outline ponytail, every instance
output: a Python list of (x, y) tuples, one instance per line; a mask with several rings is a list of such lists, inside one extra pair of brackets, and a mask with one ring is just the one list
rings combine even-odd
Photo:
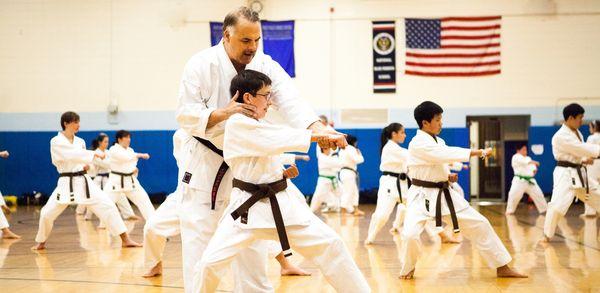
[(396, 132), (400, 131), (403, 127), (403, 125), (395, 122), (390, 124), (384, 128), (383, 128), (380, 138), (381, 136), (380, 143), (381, 141), (380, 150), (380, 155), (382, 152), (383, 148), (389, 139), (391, 139), (393, 133)]

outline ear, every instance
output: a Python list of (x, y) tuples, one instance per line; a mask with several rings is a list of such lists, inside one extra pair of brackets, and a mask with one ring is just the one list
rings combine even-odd
[(243, 100), (245, 104), (252, 104), (252, 102), (253, 96), (249, 93), (244, 93), (243, 96)]
[(223, 40), (229, 42), (230, 40), (230, 33), (228, 29), (227, 29), (223, 31)]

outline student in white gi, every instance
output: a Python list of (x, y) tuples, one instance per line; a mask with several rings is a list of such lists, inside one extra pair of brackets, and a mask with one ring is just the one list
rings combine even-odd
[(112, 200), (116, 203), (120, 200), (131, 200), (137, 206), (145, 220), (148, 220), (155, 210), (146, 191), (141, 185), (136, 176), (138, 172), (137, 165), (138, 159), (148, 159), (151, 157), (146, 153), (137, 153), (130, 147), (131, 141), (131, 134), (125, 130), (116, 131), (115, 144), (109, 149), (108, 153), (110, 160), (110, 170), (109, 181), (106, 190)]
[(527, 154), (527, 144), (517, 145), (517, 151), (510, 161), (514, 172), (514, 175), (508, 195), (506, 211), (506, 215), (514, 213), (524, 193), (527, 193), (533, 201), (539, 213), (544, 213), (547, 209), (547, 204), (542, 191), (538, 185), (534, 177), (540, 164), (536, 161), (532, 160)]
[(414, 117), (420, 129), (408, 145), (409, 154), (408, 167), (411, 184), (408, 193), (409, 202), (406, 213), (402, 235), (402, 249), (400, 258), (402, 263), (401, 274), (401, 279), (410, 279), (414, 277), (415, 267), (420, 251), (420, 236), (427, 221), (435, 218), (437, 227), (441, 227), (442, 217), (451, 217), (454, 232), (462, 231), (464, 236), (472, 241), (491, 268), (496, 268), (498, 277), (526, 277), (508, 267), (511, 257), (487, 219), (470, 206), (468, 202), (453, 189), (449, 187), (449, 170), (447, 165), (456, 162), (467, 162), (471, 156), (487, 156), (491, 150), (473, 150), (465, 148), (446, 146), (444, 140), (437, 136), (442, 131), (442, 107), (432, 102), (426, 100), (414, 109)]
[(364, 215), (364, 212), (358, 209), (359, 202), (358, 165), (364, 162), (364, 159), (358, 147), (357, 137), (348, 134), (346, 138), (349, 145), (346, 148), (339, 151), (339, 158), (342, 163), (342, 167), (339, 174), (342, 188), (341, 202), (341, 206), (345, 211), (345, 212), (356, 216), (360, 216)]
[[(104, 190), (106, 185), (107, 187), (110, 171), (110, 159), (107, 151), (109, 143), (109, 137), (105, 133), (101, 133), (92, 141), (92, 145), (91, 149), (100, 154), (104, 154), (104, 159), (95, 158), (87, 173), (99, 187)], [(124, 220), (139, 220), (140, 218), (134, 214), (133, 210), (126, 197), (119, 197), (119, 199), (116, 203), (119, 210)], [(93, 214), (91, 210), (85, 209), (85, 205), (77, 205), (77, 214), (81, 214), (85, 213), (84, 220), (92, 220)], [(99, 228), (104, 229), (105, 227), (104, 223), (100, 223)]]
[[(588, 136), (587, 143), (595, 144), (600, 145), (600, 120), (594, 120), (588, 124), (590, 135)], [(591, 164), (588, 168), (589, 179), (600, 183), (600, 160), (594, 160), (593, 164)], [(585, 211), (584, 215), (588, 217), (595, 217), (597, 213), (595, 210), (586, 203), (585, 206)]]
[(600, 145), (583, 142), (582, 134), (577, 130), (581, 127), (585, 110), (581, 105), (573, 103), (566, 106), (563, 110), (564, 123), (552, 138), (552, 149), (554, 157), (557, 163), (553, 173), (553, 188), (551, 201), (549, 202), (544, 224), (544, 236), (541, 241), (542, 243), (549, 242), (555, 233), (558, 222), (566, 213), (576, 197), (588, 204), (597, 211), (600, 207), (600, 193), (598, 190), (598, 183), (593, 180), (589, 180), (589, 175), (584, 165), (589, 165), (600, 156)]
[[(309, 130), (296, 129), (270, 124), (262, 120), (270, 105), (271, 89), (271, 80), (264, 74), (251, 70), (243, 70), (231, 81), (231, 93), (239, 92), (239, 101), (256, 106), (257, 119), (235, 114), (227, 121), (224, 138), (224, 158), (231, 168), (234, 179), (231, 201), (221, 222), (203, 254), (201, 261), (195, 270), (194, 283), (194, 292), (215, 292), (222, 276), (228, 265), (244, 248), (261, 239), (279, 240), (286, 255), (291, 254), (290, 245), (306, 258), (315, 262), (331, 285), (339, 292), (370, 292), (368, 284), (351, 257), (341, 238), (328, 226), (313, 214), (306, 203), (302, 194), (288, 179), (297, 175), (297, 169), (284, 171), (279, 155), (287, 151), (307, 152), (311, 142), (318, 141), (322, 147), (327, 148), (345, 143), (343, 135), (322, 135)], [(249, 188), (256, 188), (250, 194)]]
[[(2, 209), (0, 212), (0, 230), (2, 234), (2, 238), (5, 239), (17, 239), (21, 238), (21, 237), (10, 230), (8, 221), (4, 213), (10, 214), (10, 210), (6, 204), (3, 197), (2, 193), (0, 191), (0, 208)], [(10, 154), (9, 153), (8, 151), (4, 150), (5, 151), (0, 151), (0, 158), (4, 158), (4, 159), (8, 158)]]
[(327, 204), (325, 212), (334, 211), (339, 208), (339, 202), (341, 195), (341, 190), (340, 183), (338, 179), (338, 173), (342, 166), (339, 156), (334, 156), (332, 149), (323, 149), (315, 147), (318, 164), (318, 171), (319, 173), (316, 186), (310, 204), (311, 209), (315, 214), (320, 210), (323, 203)]
[(395, 207), (397, 206), (396, 217), (394, 221), (392, 230), (398, 230), (404, 217), (406, 198), (408, 190), (407, 162), (408, 158), (408, 150), (400, 146), (406, 139), (406, 134), (403, 125), (399, 123), (392, 123), (382, 129), (381, 138), (381, 158), (380, 171), (382, 171), (382, 176), (380, 177), (376, 208), (371, 218), (367, 237), (365, 241), (365, 246), (373, 243), (377, 234), (387, 222)]
[(50, 140), (50, 151), (53, 165), (56, 166), (59, 176), (56, 188), (40, 212), (39, 229), (35, 240), (38, 244), (32, 248), (38, 250), (43, 250), (52, 229), (55, 220), (69, 205), (82, 204), (86, 206), (103, 221), (107, 224), (108, 231), (114, 236), (119, 235), (122, 241), (122, 247), (139, 247), (142, 246), (129, 238), (124, 224), (114, 203), (91, 179), (86, 173), (94, 158), (104, 158), (102, 155), (90, 150), (86, 150), (84, 141), (75, 135), (79, 129), (79, 115), (71, 111), (61, 114), (61, 126), (63, 130)]
[[(246, 7), (241, 7), (229, 13), (224, 20), (222, 41), (217, 45), (199, 52), (190, 59), (185, 67), (181, 83), (176, 117), (180, 127), (204, 143), (209, 142), (217, 148), (222, 148), (223, 122), (236, 112), (255, 118), (256, 107), (236, 102), (229, 92), (229, 88), (232, 78), (240, 71), (247, 68), (262, 72), (273, 80), (272, 103), (292, 127), (302, 129), (325, 130), (315, 113), (305, 101), (301, 99), (290, 77), (277, 62), (258, 50), (260, 39), (260, 20), (257, 13)], [(180, 213), (183, 260), (184, 286), (188, 291), (191, 287), (191, 272), (216, 228), (218, 220), (222, 214), (231, 191), (231, 174), (226, 170), (218, 185), (215, 181), (223, 162), (222, 156), (210, 149), (197, 139), (185, 146), (185, 150), (192, 152), (188, 160), (184, 162), (185, 170), (189, 175), (184, 177), (184, 191)], [(251, 266), (262, 267), (259, 263), (266, 263), (266, 249), (250, 250), (247, 261)], [(263, 279), (255, 280), (261, 276), (255, 269), (244, 276), (235, 275), (245, 282), (269, 282)], [(307, 273), (286, 262), (284, 267), (297, 268), (288, 272), (303, 274)], [(286, 261), (281, 253), (277, 260)], [(272, 290), (272, 286), (263, 284), (264, 288)], [(216, 192), (213, 198), (213, 188)]]

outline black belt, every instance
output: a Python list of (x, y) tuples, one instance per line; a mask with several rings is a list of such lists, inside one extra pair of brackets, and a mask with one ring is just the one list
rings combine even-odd
[[(587, 174), (587, 167), (581, 164), (577, 164), (567, 161), (557, 161), (557, 166), (561, 167), (572, 168), (576, 169), (577, 173), (582, 185), (584, 186), (586, 190), (586, 194), (589, 194), (589, 184)], [(584, 169), (586, 172), (585, 181), (582, 173), (581, 169)]]
[[(111, 173), (117, 175), (121, 176), (121, 188), (124, 189), (124, 178), (126, 177), (130, 177), (131, 179), (132, 184), (132, 188), (135, 188), (135, 182), (133, 176), (134, 172), (128, 173), (123, 173), (115, 171), (111, 171)], [(114, 190), (114, 185), (113, 188)]]
[(233, 187), (234, 187), (247, 192), (251, 194), (251, 197), (243, 203), (235, 210), (231, 214), (234, 220), (237, 220), (240, 216), (242, 223), (247, 224), (248, 218), (248, 211), (255, 203), (264, 198), (269, 198), (271, 209), (275, 223), (276, 228), (285, 258), (292, 255), (289, 244), (282, 215), (276, 196), (277, 193), (283, 191), (287, 188), (287, 181), (285, 178), (268, 184), (255, 184), (242, 181), (234, 178), (233, 181)]
[[(69, 186), (70, 190), (71, 201), (74, 201), (74, 197), (73, 199), (74, 194), (73, 181), (73, 177), (84, 177), (86, 192), (86, 198), (90, 199), (89, 186), (87, 180), (84, 175), (87, 173), (84, 169), (83, 171), (75, 172), (69, 172), (59, 173), (59, 177), (69, 177)], [(60, 195), (61, 194), (57, 193), (57, 201), (60, 200)]]
[[(211, 210), (215, 210), (217, 193), (221, 182), (226, 173), (229, 167), (224, 160), (220, 166), (215, 177), (212, 188), (211, 195)], [(199, 137), (194, 136), (195, 139), (209, 149), (218, 155), (223, 157), (223, 151), (215, 146), (214, 144), (207, 140)]]
[[(98, 176), (102, 177), (107, 177), (107, 178), (109, 177), (109, 173), (99, 173), (95, 176), (98, 177)], [(101, 188), (103, 191), (103, 180), (100, 180)]]
[(442, 193), (443, 193), (450, 212), (451, 217), (453, 226), (454, 233), (460, 232), (455, 209), (450, 193), (449, 188), (449, 181), (437, 182), (433, 182), (420, 180), (416, 179), (412, 179), (412, 185), (428, 188), (434, 188), (439, 189), (436, 201), (436, 209), (435, 218), (437, 227), (442, 227), (441, 202), (441, 197)]
[[(356, 175), (356, 183), (359, 189), (360, 189), (360, 182), (359, 173), (357, 172), (358, 171), (349, 167), (343, 167), (339, 170), (341, 171), (342, 170), (349, 170), (355, 173)], [(341, 177), (340, 180), (341, 182)]]
[(397, 178), (396, 183), (397, 188), (399, 193), (400, 203), (402, 203), (402, 192), (400, 182), (401, 180), (405, 181), (406, 179), (409, 189), (411, 185), (411, 181), (410, 179), (407, 175), (406, 173), (397, 173), (385, 171), (384, 172), (383, 170), (382, 175), (385, 175), (395, 177)]

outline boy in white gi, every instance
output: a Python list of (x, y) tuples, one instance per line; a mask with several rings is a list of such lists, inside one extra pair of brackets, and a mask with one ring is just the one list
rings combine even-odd
[(583, 201), (596, 210), (600, 210), (600, 193), (598, 190), (598, 184), (593, 180), (588, 179), (587, 169), (585, 165), (590, 164), (600, 156), (600, 145), (595, 144), (585, 143), (581, 134), (578, 129), (581, 127), (585, 110), (581, 105), (573, 103), (566, 106), (563, 110), (564, 123), (552, 138), (552, 149), (557, 165), (554, 170), (553, 175), (553, 186), (552, 197), (547, 210), (544, 225), (544, 236), (540, 242), (547, 243), (554, 235), (559, 219), (564, 216), (576, 197)]
[(43, 250), (52, 229), (55, 220), (69, 205), (84, 204), (106, 224), (109, 232), (114, 236), (119, 235), (122, 241), (122, 247), (140, 247), (140, 245), (129, 238), (124, 224), (114, 203), (91, 179), (86, 172), (95, 157), (102, 158), (103, 156), (85, 148), (85, 142), (74, 134), (79, 131), (79, 115), (71, 111), (61, 114), (61, 126), (63, 130), (50, 140), (50, 148), (52, 163), (56, 166), (59, 176), (56, 188), (45, 205), (40, 211), (39, 229), (35, 240), (38, 244), (32, 248), (38, 250)]
[[(9, 229), (9, 224), (4, 213), (10, 213), (10, 211), (4, 200), (2, 193), (0, 191), (0, 208), (2, 209), (0, 212), (0, 230), (2, 234), (2, 238), (5, 239), (17, 239), (21, 238), (21, 237), (13, 232)], [(4, 158), (4, 159), (8, 158), (9, 154), (9, 152), (5, 150), (4, 151), (0, 151), (0, 158)]]
[(320, 210), (323, 203), (327, 203), (327, 206), (324, 211), (334, 211), (339, 208), (339, 202), (341, 195), (341, 190), (340, 183), (338, 179), (338, 173), (342, 166), (339, 156), (332, 156), (332, 149), (322, 149), (316, 146), (316, 151), (318, 163), (318, 167), (319, 175), (317, 180), (317, 184), (310, 203), (311, 210), (316, 213)]
[(339, 174), (342, 189), (341, 202), (341, 206), (345, 211), (345, 212), (356, 216), (360, 216), (364, 215), (364, 212), (358, 209), (359, 201), (359, 177), (357, 165), (364, 162), (364, 158), (357, 146), (357, 138), (351, 135), (347, 135), (348, 146), (346, 148), (339, 151), (339, 158), (342, 163), (342, 167)]
[(391, 123), (382, 130), (381, 137), (381, 158), (380, 171), (382, 171), (382, 176), (380, 177), (376, 208), (371, 218), (367, 237), (365, 241), (365, 245), (372, 244), (377, 234), (386, 223), (397, 204), (396, 217), (394, 221), (392, 230), (398, 231), (404, 217), (406, 197), (409, 186), (409, 179), (407, 173), (408, 150), (400, 146), (406, 138), (405, 128), (399, 123)]
[[(234, 188), (231, 195), (231, 201), (222, 220), (207, 247), (195, 271), (194, 284), (194, 292), (215, 292), (224, 271), (242, 249), (261, 239), (279, 239), (286, 257), (291, 254), (291, 246), (306, 258), (315, 262), (331, 285), (339, 292), (370, 292), (368, 284), (354, 262), (340, 237), (328, 226), (313, 214), (306, 203), (302, 194), (286, 177), (280, 160), (279, 155), (284, 152), (307, 152), (311, 142), (317, 141), (323, 149), (335, 146), (344, 147), (345, 140), (343, 136), (316, 133), (310, 130), (297, 129), (274, 125), (238, 114), (234, 114), (227, 121), (224, 140), (224, 157), (232, 171)], [(230, 89), (231, 93), (239, 92), (239, 101), (257, 106), (257, 119), (262, 119), (270, 105), (271, 81), (265, 74), (251, 70), (243, 70), (232, 81)]]
[(467, 162), (471, 156), (486, 157), (490, 150), (474, 150), (463, 148), (446, 146), (444, 140), (437, 136), (442, 130), (442, 107), (432, 102), (426, 100), (414, 109), (414, 117), (420, 129), (410, 143), (408, 148), (409, 152), (408, 169), (412, 184), (408, 193), (408, 205), (404, 223), (401, 256), (402, 265), (400, 279), (412, 279), (414, 275), (415, 265), (418, 259), (420, 250), (420, 235), (427, 220), (435, 219), (437, 228), (442, 226), (442, 217), (451, 216), (454, 233), (462, 231), (465, 237), (470, 239), (480, 252), (490, 267), (496, 268), (498, 277), (526, 277), (508, 267), (511, 257), (487, 219), (469, 205), (463, 197), (450, 187), (449, 178), (449, 169), (447, 165), (456, 162)]
[(514, 172), (514, 175), (508, 195), (507, 203), (506, 214), (514, 214), (519, 202), (525, 193), (527, 193), (533, 201), (539, 213), (544, 213), (547, 209), (547, 204), (542, 191), (534, 178), (536, 172), (539, 167), (539, 162), (532, 160), (531, 157), (527, 156), (527, 144), (517, 145), (517, 151), (510, 161)]
[(148, 220), (155, 210), (146, 191), (141, 185), (136, 176), (138, 171), (137, 166), (138, 159), (148, 159), (151, 157), (146, 153), (137, 153), (130, 147), (131, 139), (131, 134), (125, 130), (117, 131), (115, 139), (116, 143), (109, 149), (110, 167), (109, 183), (105, 190), (115, 203), (122, 199), (126, 196), (137, 206), (145, 220)]

